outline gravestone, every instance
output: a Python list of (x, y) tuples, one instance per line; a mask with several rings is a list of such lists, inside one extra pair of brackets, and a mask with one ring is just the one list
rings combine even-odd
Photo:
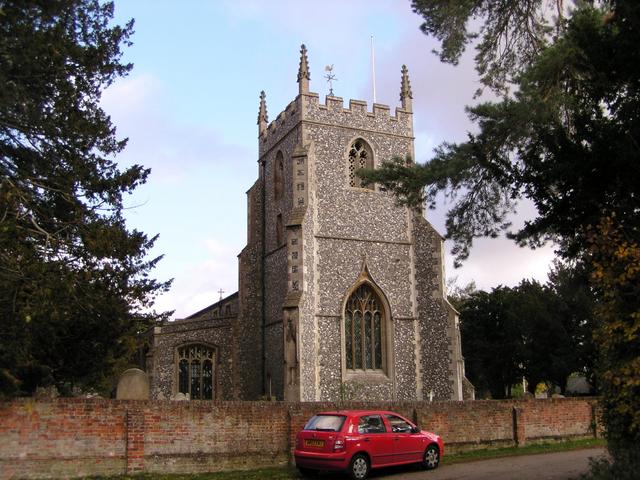
[(149, 400), (149, 381), (146, 373), (138, 368), (133, 368), (127, 370), (121, 374), (117, 388), (116, 399), (123, 400)]

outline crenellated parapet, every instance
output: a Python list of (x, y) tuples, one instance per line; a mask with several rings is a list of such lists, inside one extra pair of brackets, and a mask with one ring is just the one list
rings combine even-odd
[(299, 122), (318, 123), (357, 130), (374, 132), (405, 137), (413, 137), (413, 114), (399, 107), (395, 111), (395, 115), (391, 115), (390, 106), (377, 103), (373, 104), (370, 111), (366, 101), (350, 99), (348, 108), (344, 108), (344, 100), (340, 97), (333, 97), (327, 96), (324, 103), (320, 103), (319, 94), (311, 92), (300, 96), (294, 101), (270, 123), (264, 129), (264, 133), (260, 134), (259, 149), (260, 156), (267, 152), (292, 130)]
[(401, 105), (397, 106), (393, 116), (389, 106), (373, 102), (370, 109), (366, 101), (351, 99), (346, 109), (343, 98), (335, 96), (326, 96), (323, 104), (321, 103), (319, 94), (309, 91), (310, 74), (306, 47), (302, 44), (300, 52), (300, 61), (297, 79), (299, 86), (299, 95), (271, 123), (267, 123), (265, 96), (261, 93), (259, 121), (259, 154), (261, 158), (284, 138), (299, 122), (314, 123), (405, 137), (413, 137), (412, 93), (406, 66), (402, 66), (400, 95)]
[(285, 110), (280, 113), (272, 122), (265, 126), (264, 131), (259, 137), (259, 157), (261, 157), (282, 140), (301, 120), (301, 113), (297, 99), (288, 104)]
[(322, 124), (395, 135), (406, 137), (413, 137), (413, 117), (412, 113), (401, 108), (396, 108), (395, 115), (391, 115), (390, 106), (377, 103), (373, 104), (370, 111), (366, 101), (350, 99), (348, 108), (344, 108), (344, 103), (342, 97), (326, 97), (324, 104), (320, 103), (318, 94), (304, 95), (304, 121), (322, 123)]

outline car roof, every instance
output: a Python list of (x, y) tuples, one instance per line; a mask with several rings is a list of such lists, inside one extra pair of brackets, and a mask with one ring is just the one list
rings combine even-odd
[(389, 414), (403, 416), (399, 414), (391, 411), (383, 410), (337, 410), (335, 411), (325, 411), (316, 413), (316, 415), (330, 415), (353, 416), (358, 416), (376, 414)]

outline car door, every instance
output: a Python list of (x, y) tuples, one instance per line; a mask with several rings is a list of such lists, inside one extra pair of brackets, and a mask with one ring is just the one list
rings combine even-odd
[(411, 463), (421, 461), (424, 448), (423, 442), (421, 436), (413, 433), (413, 425), (405, 419), (399, 416), (391, 414), (386, 414), (385, 417), (387, 421), (393, 440), (394, 455), (393, 460), (394, 463)]
[(367, 415), (361, 415), (358, 420), (357, 427), (363, 447), (367, 450), (371, 458), (372, 466), (377, 467), (394, 463), (394, 436), (388, 431), (380, 414), (369, 414)]

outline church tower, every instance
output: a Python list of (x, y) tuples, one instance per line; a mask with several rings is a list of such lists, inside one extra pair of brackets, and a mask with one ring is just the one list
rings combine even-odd
[(310, 92), (310, 69), (305, 46), (301, 46), (298, 76), (299, 95), (269, 124), (265, 93), (261, 93), (258, 120), (259, 178), (248, 192), (248, 244), (240, 254), (238, 316), (233, 335), (238, 344), (233, 356), (234, 398), (257, 399), (262, 394), (292, 401), (463, 399), (472, 396), (473, 388), (464, 377), (457, 315), (444, 296), (443, 239), (419, 212), (397, 205), (393, 197), (375, 185), (364, 185), (356, 172), (363, 168), (374, 168), (396, 156), (414, 158), (412, 96), (407, 67), (401, 67), (400, 105), (391, 116), (390, 107), (374, 103), (370, 112), (365, 101), (351, 100), (345, 109), (342, 97), (327, 96), (323, 105), (317, 93)]

